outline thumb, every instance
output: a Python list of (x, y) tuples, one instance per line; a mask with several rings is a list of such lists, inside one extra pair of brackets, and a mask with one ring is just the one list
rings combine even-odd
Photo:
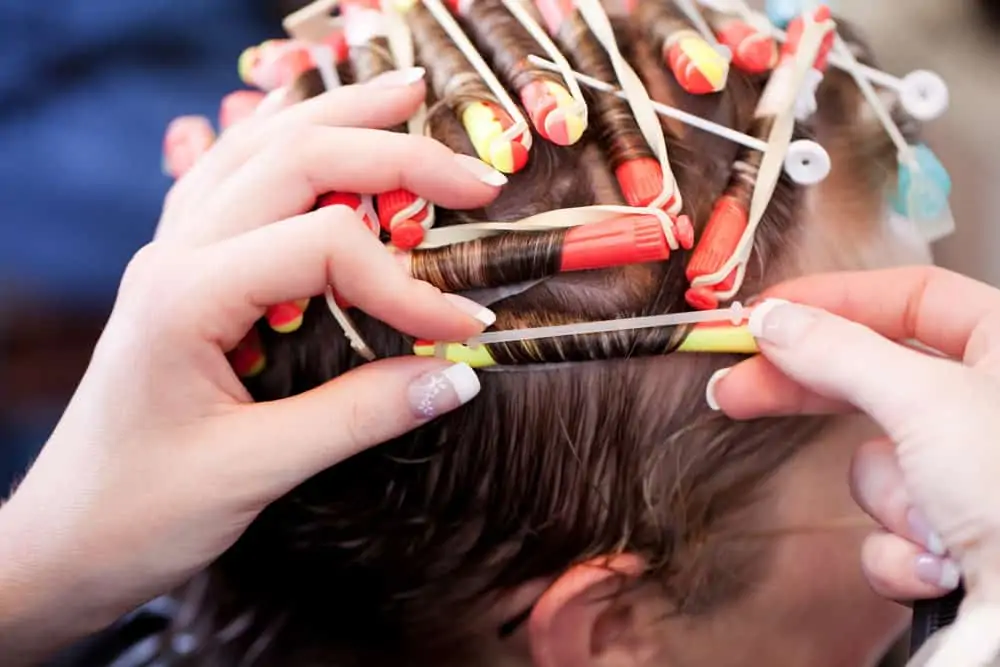
[(254, 488), (261, 488), (253, 482), (260, 481), (273, 499), (285, 493), (315, 474), (368, 448), (388, 441), (472, 400), (480, 392), (480, 382), (475, 372), (467, 364), (450, 364), (441, 360), (400, 357), (367, 364), (306, 393), (273, 402), (245, 406), (236, 418), (240, 423), (234, 430), (243, 436), (230, 439), (239, 449), (239, 459), (246, 468), (246, 481)]
[(889, 435), (898, 441), (905, 436), (906, 423), (912, 424), (914, 413), (927, 417), (949, 408), (950, 401), (967, 392), (950, 391), (949, 387), (957, 387), (961, 365), (916, 351), (893, 342), (864, 326), (819, 309), (769, 298), (754, 309), (748, 324), (764, 355), (787, 376), (814, 392), (832, 399), (849, 402), (875, 419)]

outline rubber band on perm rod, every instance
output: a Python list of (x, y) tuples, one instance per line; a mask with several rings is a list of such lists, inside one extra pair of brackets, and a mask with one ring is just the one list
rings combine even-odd
[(316, 0), (310, 4), (286, 17), (283, 22), (284, 29), (294, 39), (300, 40), (309, 45), (309, 50), (326, 90), (330, 90), (340, 87), (342, 83), (334, 63), (336, 59), (332, 48), (323, 42), (339, 26), (339, 20), (330, 15), (339, 4), (339, 0)]
[(678, 250), (679, 244), (673, 230), (673, 223), (669, 215), (662, 209), (649, 207), (645, 208), (616, 205), (596, 205), (584, 207), (551, 210), (515, 222), (485, 222), (457, 225), (429, 230), (419, 249), (436, 248), (470, 241), (507, 232), (541, 232), (559, 229), (564, 229), (602, 222), (616, 217), (628, 215), (648, 215), (656, 218), (662, 228), (667, 245), (673, 250)]
[(532, 143), (532, 135), (528, 122), (487, 64), (446, 7), (438, 0), (417, 0), (423, 4), (476, 71), (489, 89), (501, 104), (514, 122), (501, 136), (503, 140), (511, 142), (519, 139), (525, 150), (530, 150)]
[(769, 204), (781, 173), (794, 130), (796, 101), (806, 79), (807, 74), (820, 51), (824, 38), (834, 27), (833, 20), (817, 23), (811, 15), (806, 15), (804, 28), (795, 59), (795, 67), (784, 102), (785, 106), (774, 122), (768, 141), (768, 146), (759, 169), (750, 208), (748, 224), (732, 255), (715, 273), (699, 276), (692, 281), (692, 287), (713, 286), (724, 280), (735, 270), (736, 274), (732, 287), (725, 292), (716, 295), (719, 300), (731, 299), (739, 290), (745, 277), (746, 265), (752, 251), (756, 230)]
[(555, 66), (555, 70), (563, 79), (569, 92), (576, 104), (575, 109), (579, 114), (585, 129), (588, 124), (588, 107), (578, 81), (573, 75), (571, 65), (545, 30), (535, 20), (523, 4), (523, 0), (502, 0), (503, 4), (512, 15), (538, 44)]
[[(415, 65), (415, 56), (412, 33), (397, 9), (385, 3), (383, 14), (390, 52), (398, 69), (412, 69)], [(392, 219), (387, 222), (390, 230), (400, 221), (411, 219), (425, 209), (427, 217), (422, 224), (427, 230), (435, 224), (435, 208), (433, 203), (417, 196), (410, 205), (396, 212)], [(411, 135), (423, 135), (426, 130), (427, 107), (426, 100), (422, 100), (417, 110), (407, 121), (407, 133)]]
[(627, 101), (641, 132), (660, 163), (663, 177), (661, 194), (648, 206), (653, 207), (663, 207), (669, 205), (666, 210), (673, 215), (679, 214), (682, 208), (682, 198), (670, 165), (663, 130), (656, 113), (652, 106), (652, 101), (641, 79), (620, 53), (609, 18), (598, 0), (576, 0), (575, 4), (582, 18), (608, 55), (622, 91), (626, 94)]
[(337, 304), (332, 288), (328, 287), (324, 295), (327, 306), (329, 310), (343, 331), (351, 346), (361, 357), (370, 362), (376, 360), (376, 355), (367, 344), (361, 335), (357, 330), (352, 320)]

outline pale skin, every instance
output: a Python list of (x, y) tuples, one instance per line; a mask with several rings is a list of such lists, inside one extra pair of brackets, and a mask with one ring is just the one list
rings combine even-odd
[[(406, 358), (370, 364), (305, 395), (267, 405), (253, 405), (224, 357), (269, 305), (320, 293), (331, 284), (352, 303), (407, 333), (430, 339), (463, 339), (483, 329), (470, 308), (405, 275), (351, 212), (339, 206), (304, 215), (317, 195), (329, 190), (376, 192), (402, 187), (447, 207), (477, 207), (493, 199), (503, 179), (483, 165), (457, 160), (451, 151), (430, 139), (385, 134), (368, 128), (395, 125), (408, 117), (423, 96), (423, 83), (394, 81), (375, 86), (347, 87), (287, 110), (274, 105), (229, 132), (170, 194), (155, 241), (138, 254), (124, 277), (116, 307), (79, 390), (36, 464), (0, 513), (0, 653), (10, 664), (31, 664), (184, 580), (222, 554), (265, 506), (314, 473), (422, 423), (407, 394), (411, 384), (448, 367), (442, 361)], [(775, 477), (771, 496), (790, 500), (774, 516), (792, 523), (860, 515), (832, 474), (810, 484), (810, 475), (833, 466), (846, 472), (854, 451), (858, 478), (872, 461), (871, 451), (890, 452), (878, 465), (901, 463), (889, 496), (920, 506), (968, 578), (974, 600), (1000, 600), (995, 568), (1000, 506), (993, 481), (1000, 466), (992, 441), (1000, 429), (993, 345), (1000, 334), (1000, 292), (933, 268), (897, 272), (800, 279), (768, 294), (817, 305), (840, 315), (814, 311), (803, 336), (785, 306), (757, 324), (764, 354), (737, 367), (713, 388), (720, 407), (735, 418), (800, 411), (859, 409), (872, 416), (896, 444), (856, 448), (877, 432), (864, 420), (849, 420)], [(803, 610), (819, 609), (831, 623), (857, 623), (859, 643), (872, 652), (906, 621), (890, 603), (869, 598), (859, 619), (853, 601), (866, 594), (857, 571), (835, 576), (852, 589), (817, 588), (807, 561), (827, 562), (825, 574), (854, 562), (865, 524), (859, 523), (849, 539), (790, 538), (778, 546), (779, 575), (795, 595), (747, 597), (714, 621), (662, 620), (662, 600), (642, 588), (612, 604), (605, 596), (617, 576), (636, 576), (643, 564), (627, 554), (609, 564), (621, 574), (579, 565), (552, 582), (534, 582), (515, 597), (543, 596), (526, 628), (497, 658), (549, 667), (568, 665), (696, 664), (705, 645), (723, 645), (724, 614), (755, 615), (775, 633)], [(893, 597), (920, 597), (941, 592), (917, 579), (905, 558), (872, 558), (872, 550), (917, 555), (927, 546), (900, 521), (898, 508), (855, 484), (860, 503), (887, 531), (866, 542), (864, 568), (877, 590)], [(712, 654), (713, 664), (743, 664), (745, 650), (769, 651), (750, 634)], [(807, 635), (786, 647), (816, 665), (822, 648), (837, 649), (837, 638)], [(965, 362), (932, 361), (882, 338), (917, 338)], [(828, 517), (786, 515), (788, 508), (808, 506), (820, 499)]]

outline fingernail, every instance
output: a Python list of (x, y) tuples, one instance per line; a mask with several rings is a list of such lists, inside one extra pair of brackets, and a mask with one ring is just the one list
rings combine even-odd
[(465, 170), (472, 175), (478, 180), (488, 185), (495, 187), (500, 187), (507, 183), (507, 178), (502, 174), (491, 167), (487, 164), (476, 158), (462, 154), (456, 154), (455, 160), (461, 168)]
[(917, 578), (927, 584), (947, 590), (954, 590), (959, 586), (961, 575), (958, 565), (950, 559), (944, 559), (931, 554), (922, 554), (916, 557), (915, 570)]
[(748, 322), (749, 331), (756, 338), (776, 346), (782, 347), (794, 344), (805, 334), (816, 318), (817, 312), (813, 309), (779, 299), (767, 299), (754, 308)]
[(426, 70), (422, 67), (415, 67), (407, 69), (390, 71), (376, 77), (368, 81), (367, 85), (378, 88), (385, 88), (406, 87), (414, 84), (425, 78)]
[(714, 391), (716, 384), (730, 372), (731, 368), (724, 368), (718, 370), (710, 377), (706, 386), (705, 394), (706, 402), (713, 411), (719, 411), (720, 407), (715, 397)]
[(260, 116), (273, 112), (283, 107), (287, 96), (287, 89), (283, 87), (273, 90), (265, 96), (254, 110), (254, 116)]
[(921, 511), (916, 508), (911, 508), (907, 513), (907, 519), (912, 535), (913, 539), (917, 540), (928, 552), (936, 556), (945, 556), (946, 550), (943, 541), (931, 527), (929, 522)]
[(478, 377), (472, 368), (464, 363), (457, 363), (445, 370), (425, 374), (411, 384), (409, 390), (409, 400), (414, 413), (419, 419), (428, 420), (455, 409), (468, 402), (480, 392), (481, 387)]
[(485, 328), (492, 326), (496, 320), (496, 316), (494, 312), (478, 303), (467, 298), (456, 294), (444, 294), (445, 298), (454, 306), (465, 314), (471, 316), (481, 322)]

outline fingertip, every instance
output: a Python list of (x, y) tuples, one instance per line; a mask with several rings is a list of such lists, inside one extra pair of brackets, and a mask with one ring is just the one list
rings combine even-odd
[(396, 297), (396, 306), (386, 320), (391, 326), (404, 333), (423, 339), (439, 341), (460, 341), (473, 337), (492, 325), (497, 319), (493, 311), (476, 302), (456, 294), (448, 294), (423, 281), (409, 278), (410, 287), (403, 298)]
[(472, 300), (457, 294), (452, 294), (448, 293), (443, 295), (454, 307), (466, 316), (471, 316), (481, 326), (481, 330), (488, 328), (496, 322), (497, 316), (492, 310)]
[(456, 164), (463, 170), (474, 178), (479, 182), (495, 189), (499, 188), (507, 184), (508, 180), (506, 176), (488, 164), (477, 158), (460, 153), (456, 153), (453, 158)]
[(711, 410), (716, 411), (721, 410), (716, 394), (716, 388), (719, 382), (731, 372), (731, 367), (716, 370), (710, 377), (705, 390), (705, 396), (706, 402)]
[(476, 372), (466, 363), (456, 363), (444, 369), (428, 373), (414, 380), (408, 388), (408, 399), (415, 418), (419, 421), (431, 420), (443, 414), (454, 410), (469, 402), (481, 392), (481, 384)]
[(869, 536), (863, 544), (861, 558), (863, 570), (873, 590), (884, 597), (897, 600), (912, 600), (937, 598), (949, 593), (959, 585), (960, 575), (957, 565), (952, 561), (925, 552), (918, 546), (901, 537), (890, 533), (880, 532)]

